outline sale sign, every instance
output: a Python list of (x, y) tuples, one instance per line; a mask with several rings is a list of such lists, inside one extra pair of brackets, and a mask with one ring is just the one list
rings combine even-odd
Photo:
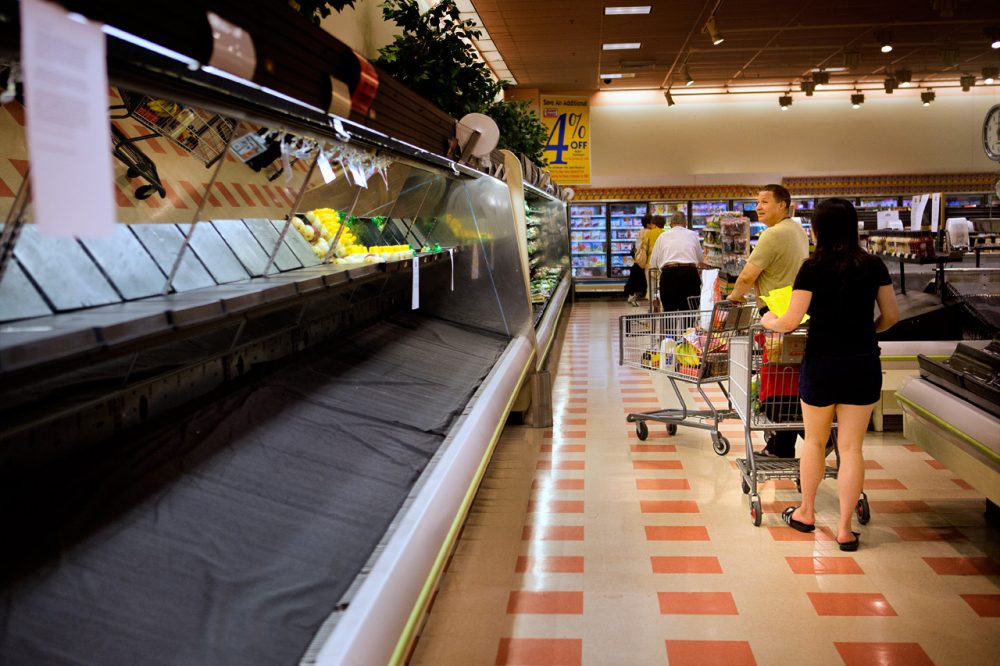
[(584, 97), (557, 97), (542, 95), (541, 100), (541, 109), (542, 121), (548, 133), (544, 156), (548, 161), (548, 168), (555, 182), (561, 185), (590, 184), (590, 128), (588, 99)]

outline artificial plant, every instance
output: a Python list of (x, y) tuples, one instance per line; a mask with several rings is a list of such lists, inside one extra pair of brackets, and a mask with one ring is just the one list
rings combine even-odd
[(312, 23), (318, 25), (322, 19), (331, 14), (331, 8), (339, 13), (346, 7), (354, 8), (355, 0), (288, 0), (289, 6), (304, 16)]
[(480, 36), (474, 21), (461, 19), (454, 0), (443, 0), (422, 15), (416, 0), (386, 0), (382, 7), (384, 19), (393, 21), (402, 31), (392, 43), (379, 50), (380, 56), (376, 62), (391, 76), (435, 104), (447, 113), (459, 118), (470, 112), (483, 112), (501, 92), (503, 82), (494, 81), (487, 66), (474, 58), (471, 40)]
[(500, 135), (498, 147), (524, 155), (539, 167), (547, 167), (547, 161), (543, 158), (548, 132), (525, 100), (503, 100), (492, 104), (484, 112), (498, 124)]

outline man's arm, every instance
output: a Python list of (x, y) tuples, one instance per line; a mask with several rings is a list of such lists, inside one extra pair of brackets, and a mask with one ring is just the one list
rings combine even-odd
[(732, 301), (742, 302), (749, 291), (755, 284), (763, 269), (763, 268), (753, 263), (748, 261), (737, 278), (732, 292), (726, 299)]

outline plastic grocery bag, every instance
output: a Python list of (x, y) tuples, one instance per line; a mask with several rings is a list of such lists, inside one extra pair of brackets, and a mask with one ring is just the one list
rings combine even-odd
[[(777, 316), (782, 316), (787, 312), (790, 305), (792, 290), (791, 285), (773, 290), (768, 294), (761, 297), (768, 309)], [(805, 314), (800, 324), (804, 323), (809, 320), (809, 315)]]

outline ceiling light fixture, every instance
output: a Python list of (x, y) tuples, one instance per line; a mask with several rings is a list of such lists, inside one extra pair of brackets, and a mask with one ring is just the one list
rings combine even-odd
[(960, 84), (963, 91), (967, 92), (975, 85), (976, 77), (971, 75), (963, 75), (960, 79)]
[(651, 6), (618, 6), (614, 7), (605, 7), (604, 14), (607, 15), (635, 15), (650, 14), (651, 10)]
[(687, 64), (685, 62), (684, 68), (685, 86), (689, 86), (693, 85), (694, 81)]
[(670, 89), (667, 89), (664, 93), (665, 99), (669, 107), (675, 105), (676, 103), (672, 97)]
[(815, 90), (822, 90), (824, 86), (828, 85), (830, 77), (828, 72), (824, 70), (818, 71), (813, 71), (813, 80), (815, 84)]
[(982, 68), (982, 75), (985, 85), (993, 85), (998, 76), (1000, 72), (997, 67), (989, 66)]
[(898, 82), (894, 77), (890, 76), (885, 79), (883, 84), (886, 94), (892, 94), (894, 90), (898, 87)]
[(930, 107), (931, 102), (935, 101), (936, 93), (930, 90), (921, 93), (921, 97), (922, 103), (924, 107)]
[(801, 90), (808, 96), (813, 96), (814, 91), (816, 86), (814, 81), (810, 80), (802, 80), (800, 86), (801, 84)]
[(881, 52), (884, 53), (888, 53), (893, 50), (892, 39), (892, 35), (891, 31), (885, 30), (880, 30), (875, 32), (875, 40), (879, 43)]
[(1000, 49), (1000, 27), (992, 26), (984, 29), (984, 33), (990, 43), (991, 49)]
[(714, 46), (720, 45), (724, 40), (724, 38), (718, 31), (714, 14), (708, 17), (708, 19), (702, 30), (702, 33), (707, 32), (711, 41)]
[(855, 92), (857, 93), (851, 95), (851, 104), (853, 109), (859, 109), (865, 101), (865, 95), (859, 92)]
[(900, 87), (911, 87), (912, 74), (910, 70), (906, 69), (900, 69), (895, 72), (894, 76)]
[(604, 73), (599, 75), (599, 79), (614, 79), (633, 78), (635, 77), (635, 73)]
[(779, 103), (781, 111), (787, 111), (792, 104), (793, 101), (791, 96), (788, 94), (784, 94), (786, 95), (779, 96)]
[(641, 42), (631, 42), (627, 43), (605, 43), (602, 47), (604, 51), (617, 50), (628, 50), (641, 48)]

